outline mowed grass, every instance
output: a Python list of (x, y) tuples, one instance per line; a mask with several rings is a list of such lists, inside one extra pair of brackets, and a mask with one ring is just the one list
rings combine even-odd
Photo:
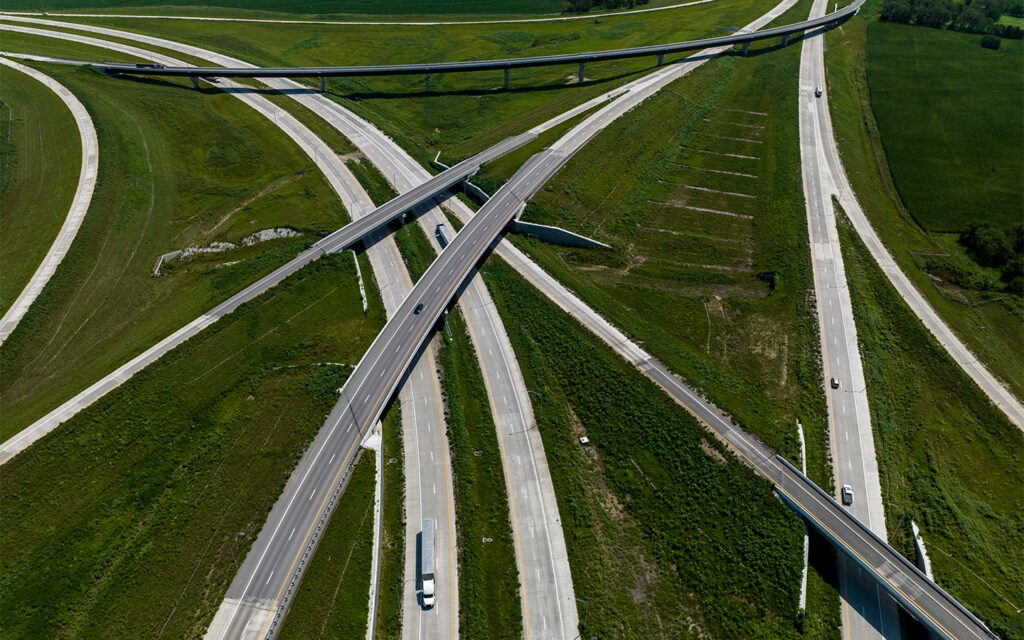
[[(448, 61), (516, 57), (597, 50), (679, 41), (714, 35), (718, 24), (744, 24), (775, 4), (769, 0), (741, 0), (725, 4), (711, 3), (649, 14), (602, 16), (580, 21), (515, 24), (421, 26), (374, 26), (233, 24), (229, 32), (217, 23), (172, 20), (82, 19), (78, 21), (164, 37), (227, 53), (259, 65), (356, 65)], [(651, 58), (588, 65), (586, 72), (587, 84), (580, 86), (571, 81), (577, 73), (576, 65), (517, 70), (512, 73), (512, 91), (502, 91), (503, 75), (499, 72), (435, 75), (431, 79), (431, 94), (424, 94), (423, 77), (411, 76), (328, 80), (328, 87), (336, 100), (379, 126), (424, 164), (438, 151), (451, 162), (525, 130), (652, 68), (656, 61)]]
[(374, 531), (375, 452), (362, 450), (341, 499), (328, 527), (304, 576), (278, 637), (283, 640), (313, 638), (325, 639), (332, 638), (343, 639), (365, 637), (369, 607), (368, 597), (372, 568), (372, 553)]
[(510, 521), (510, 509), (501, 454), (482, 373), (461, 312), (448, 315), (448, 326), (452, 335), (444, 340), (438, 358), (443, 374), (442, 383), (451, 456), (458, 540), (460, 621), (460, 634), (467, 639), (516, 639), (524, 636), (516, 553)]
[(1004, 39), (997, 52), (979, 47), (980, 36), (876, 21), (867, 28), (867, 77), (873, 110), (895, 184), (910, 213), (928, 231), (959, 232), (971, 221), (988, 222), (1007, 227), (1024, 219), (1024, 155), (1024, 120), (1020, 116), (1024, 109), (1024, 41)]
[(0, 316), (8, 310), (40, 264), (65, 220), (77, 187), (82, 158), (80, 134), (71, 113), (62, 100), (45, 85), (23, 73), (4, 66), (0, 79), (0, 211)]
[(841, 217), (840, 234), (866, 374), (890, 542), (909, 559), (915, 557), (910, 519), (921, 526), (938, 583), (988, 624), (1001, 638), (1024, 638), (1019, 622), (1020, 593), (1024, 592), (1024, 437), (969, 379), (905, 305), (845, 219)]
[[(662, 390), (539, 293), (496, 257), (482, 271), (505, 322), (528, 388), (541, 390), (539, 423), (566, 541), (583, 637), (618, 638), (681, 637), (750, 638), (790, 638), (798, 633), (797, 605), (803, 524), (772, 495), (770, 485), (738, 462), (711, 434)], [(592, 442), (584, 448), (578, 440), (584, 435)]]
[(11, 0), (5, 4), (5, 11), (42, 10), (61, 11), (82, 9), (127, 12), (135, 11), (161, 14), (178, 7), (177, 13), (184, 15), (225, 15), (224, 9), (242, 10), (246, 13), (316, 15), (350, 14), (378, 16), (429, 15), (531, 14), (558, 13), (568, 6), (568, 0), (389, 0), (383, 1), (361, 0), (204, 0), (204, 6), (195, 6), (195, 0), (159, 0), (161, 2), (122, 0)]
[(392, 403), (385, 413), (382, 423), (382, 531), (379, 593), (375, 639), (380, 640), (396, 640), (401, 637), (402, 605), (401, 591), (404, 571), (405, 534), (405, 513), (404, 509), (405, 481), (403, 466), (404, 454), (401, 435), (400, 404)]
[[(1019, 297), (1001, 294), (995, 295), (964, 289), (935, 278), (923, 271), (929, 255), (948, 253), (947, 236), (934, 235), (920, 226), (902, 200), (891, 176), (887, 154), (872, 106), (873, 96), (869, 91), (866, 55), (869, 29), (877, 19), (879, 3), (872, 0), (853, 18), (839, 28), (827, 33), (826, 62), (830, 106), (834, 129), (848, 178), (869, 220), (897, 263), (931, 305), (979, 359), (1019, 397), (1024, 396), (1024, 328), (1022, 304)], [(958, 38), (964, 34), (947, 34)]]
[(0, 622), (6, 636), (32, 638), (63, 636), (80, 638), (199, 637), (204, 633), (235, 572), (233, 553), (241, 563), (304, 449), (321, 426), (351, 368), (327, 363), (356, 363), (385, 320), (381, 303), (371, 285), (371, 311), (364, 315), (350, 253), (324, 257), (209, 328), (67, 422), (4, 465), (0, 496), (0, 564)]
[[(826, 488), (831, 483), (827, 460), (827, 434), (805, 213), (800, 176), (796, 111), (798, 45), (779, 50), (752, 49), (749, 58), (734, 56), (709, 62), (623, 116), (579, 151), (531, 202), (523, 219), (563, 227), (609, 244), (610, 250), (572, 249), (515, 237), (515, 242), (610, 321), (645, 344), (645, 348), (790, 459), (797, 459), (796, 421), (800, 419), (808, 436), (809, 473)], [(807, 9), (802, 4), (778, 19), (779, 24), (796, 20)]]
[[(195, 92), (174, 84), (118, 81), (87, 69), (43, 65), (44, 69), (75, 92), (89, 110), (96, 126), (101, 150), (99, 176), (91, 208), (68, 255), (46, 289), (0, 351), (0, 402), (4, 415), (0, 436), (6, 439), (93, 382), (290, 257), (316, 237), (314, 233), (336, 229), (349, 220), (343, 206), (309, 159), (270, 123), (231, 96), (217, 91)], [(260, 229), (289, 227), (302, 235), (170, 263), (163, 278), (150, 275), (156, 258), (165, 252), (222, 241), (235, 242)]]

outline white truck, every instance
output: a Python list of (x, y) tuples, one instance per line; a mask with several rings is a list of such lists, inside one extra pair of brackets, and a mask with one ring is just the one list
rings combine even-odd
[(422, 582), (422, 604), (424, 608), (429, 609), (433, 607), (435, 602), (434, 557), (434, 527), (435, 523), (433, 519), (424, 519), (422, 524), (420, 558), (420, 575)]

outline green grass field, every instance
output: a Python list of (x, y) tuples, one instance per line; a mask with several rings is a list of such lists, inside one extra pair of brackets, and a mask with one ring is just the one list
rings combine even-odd
[(369, 606), (367, 596), (370, 587), (374, 523), (375, 455), (373, 451), (362, 450), (347, 485), (329, 525), (305, 574), (278, 637), (283, 640), (315, 638), (344, 640), (366, 636)]
[(235, 571), (232, 553), (241, 561), (303, 451), (323, 422), (351, 368), (321, 363), (355, 363), (385, 321), (378, 295), (370, 283), (371, 310), (363, 315), (351, 254), (327, 256), (223, 319), (64, 424), (4, 465), (4, 481), (0, 486), (0, 561), (5, 569), (0, 580), (0, 622), (6, 636), (32, 638), (62, 635), (81, 638), (144, 637), (198, 637), (205, 631)]
[(402, 445), (400, 407), (393, 402), (383, 417), (382, 452), (382, 540), (379, 601), (375, 639), (380, 640), (397, 640), (401, 637), (402, 585), (404, 574), (405, 530), (405, 514), (404, 510), (405, 480), (403, 468), (404, 451)]
[(1024, 120), (1016, 116), (1024, 112), (1024, 41), (1003, 40), (1001, 49), (995, 52), (978, 46), (980, 36), (877, 21), (869, 25), (867, 43), (867, 77), (873, 109), (895, 184), (912, 217), (927, 231), (957, 232), (973, 221), (985, 221), (1007, 226), (1024, 220), (1024, 155)]
[[(513, 240), (612, 322), (645, 343), (647, 349), (765, 440), (793, 459), (798, 453), (795, 422), (801, 420), (808, 435), (810, 474), (828, 487), (826, 414), (822, 393), (806, 224), (799, 170), (795, 82), (799, 48), (712, 61), (645, 102), (594, 139), (531, 201), (524, 219), (561, 226), (612, 245), (610, 250), (567, 249), (517, 237)], [(807, 9), (802, 5), (779, 19), (780, 24), (796, 19)]]
[(160, 13), (169, 8), (178, 8), (177, 12), (186, 15), (206, 15), (214, 8), (243, 10), (247, 12), (319, 15), (348, 14), (381, 16), (426, 15), (548, 14), (561, 12), (568, 4), (567, 0), (388, 0), (375, 2), (371, 0), (206, 0), (205, 6), (195, 7), (195, 0), (154, 0), (150, 1), (126, 0), (9, 0), (5, 5), (5, 11), (36, 10), (66, 11), (83, 9), (124, 12), (137, 11)]
[(459, 630), (462, 637), (475, 640), (494, 639), (514, 640), (524, 636), (516, 556), (509, 516), (509, 504), (499, 447), (482, 374), (461, 313), (455, 312), (447, 317), (452, 336), (445, 341), (439, 353), (452, 467), (458, 541), (460, 621)]
[[(1019, 397), (1024, 396), (1024, 369), (1019, 365), (1024, 358), (1024, 302), (1012, 295), (994, 295), (963, 289), (929, 275), (923, 269), (929, 257), (944, 257), (950, 250), (944, 235), (934, 236), (922, 228), (904, 205), (893, 181), (879, 126), (875, 119), (867, 76), (866, 57), (869, 27), (877, 20), (879, 2), (872, 0), (851, 20), (827, 34), (826, 60), (830, 106), (834, 129), (846, 172), (868, 218), (896, 261), (922, 294), (979, 359)], [(957, 39), (965, 34), (950, 33)]]
[(79, 131), (69, 110), (60, 98), (42, 83), (22, 73), (5, 67), (0, 75), (0, 231), (0, 315), (7, 311), (38, 267), (65, 220), (77, 186), (82, 158)]
[[(0, 435), (6, 438), (257, 277), (290, 258), (319, 232), (338, 228), (349, 219), (342, 205), (308, 158), (277, 129), (228, 94), (184, 91), (174, 85), (122, 82), (87, 70), (45, 64), (46, 71), (77, 93), (94, 118), (101, 150), (99, 175), (92, 206), (67, 257), (38, 300), (0, 350), (0, 403), (5, 417)], [(150, 275), (157, 256), (168, 251), (220, 241), (235, 242), (256, 231), (276, 227), (292, 228), (303, 235), (169, 263), (165, 278)]]
[(1024, 629), (1014, 627), (1024, 585), (1024, 437), (958, 367), (900, 299), (844, 217), (840, 232), (867, 381), (890, 542), (907, 557), (914, 558), (910, 518), (921, 526), (938, 583), (978, 615), (1002, 638), (1024, 638)]
[[(424, 26), (369, 26), (233, 24), (229, 33), (219, 23), (120, 19), (81, 19), (84, 22), (155, 35), (229, 53), (260, 65), (350, 65), (498, 58), (605, 49), (685, 40), (713, 35), (718, 24), (743, 24), (773, 6), (772, 0), (742, 0), (726, 4), (712, 3), (648, 14), (597, 17), (583, 21), (519, 24)], [(512, 92), (501, 92), (502, 73), (447, 74), (431, 77), (431, 95), (423, 95), (423, 77), (357, 78), (327, 82), (330, 90), (345, 106), (370, 119), (424, 163), (440, 150), (449, 161), (479, 151), (507, 136), (520, 132), (632, 78), (656, 64), (654, 58), (588, 65), (586, 77), (592, 81), (581, 87), (569, 82), (577, 71), (576, 66), (527, 69), (512, 73)]]
[[(543, 416), (538, 420), (558, 502), (577, 598), (584, 637), (616, 638), (653, 637), (789, 638), (798, 633), (797, 605), (803, 526), (771, 493), (770, 486), (741, 464), (687, 412), (648, 379), (546, 299), (497, 258), (492, 258), (482, 272), (505, 322), (528, 387), (542, 391)], [(583, 448), (577, 438), (586, 434), (593, 445)], [(817, 637), (835, 637), (833, 628)]]

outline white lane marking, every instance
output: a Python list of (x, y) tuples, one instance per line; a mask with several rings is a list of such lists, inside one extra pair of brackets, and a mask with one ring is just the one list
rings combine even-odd
[(306, 500), (308, 501), (312, 499), (316, 492), (316, 489), (314, 489), (311, 493), (309, 498)]
[(296, 528), (293, 528), (287, 539), (289, 541), (290, 541), (295, 532)]
[(336, 454), (332, 454), (331, 458), (329, 459), (328, 464), (329, 465), (332, 463), (334, 458), (335, 458)]
[(273, 575), (274, 571), (271, 571), (270, 575), (268, 577), (266, 583), (265, 581), (265, 585), (269, 583)]

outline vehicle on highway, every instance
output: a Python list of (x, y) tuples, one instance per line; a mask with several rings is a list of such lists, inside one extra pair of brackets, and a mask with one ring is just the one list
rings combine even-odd
[(414, 314), (418, 314), (422, 311), (424, 307), (424, 303), (418, 303), (414, 310)]
[(817, 86), (815, 90), (815, 96), (817, 97), (821, 97), (822, 95), (822, 88), (821, 86)]
[(422, 524), (420, 558), (420, 574), (422, 582), (422, 604), (425, 609), (433, 608), (435, 601), (434, 558), (434, 519), (424, 519)]
[(154, 63), (135, 63), (136, 68), (147, 68), (157, 69), (164, 68), (164, 64)]
[(448, 244), (448, 241), (444, 231), (445, 224), (437, 224), (435, 231), (435, 235), (438, 243), (442, 249), (446, 248)]
[(843, 484), (841, 491), (841, 497), (843, 505), (850, 506), (853, 502), (854, 496), (853, 491), (851, 486), (847, 484)]
[(830, 385), (832, 389), (838, 389), (840, 385), (839, 386), (839, 381), (837, 378), (833, 377), (830, 380)]

